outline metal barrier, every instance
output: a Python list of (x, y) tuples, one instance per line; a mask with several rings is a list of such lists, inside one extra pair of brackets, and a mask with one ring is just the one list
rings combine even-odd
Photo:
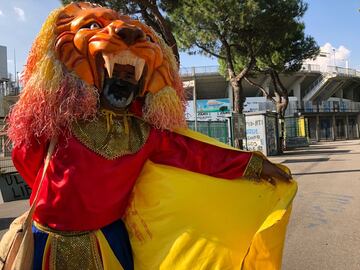
[[(226, 121), (220, 121), (222, 122), (216, 121), (198, 121), (197, 124), (197, 131), (204, 134), (208, 136), (216, 139), (222, 142), (227, 144), (231, 144), (231, 140), (228, 128), (228, 122)], [(195, 122), (193, 121), (187, 121), (189, 129), (195, 130)]]
[[(336, 74), (344, 76), (356, 77), (360, 77), (360, 71), (359, 71), (355, 69), (339, 67), (340, 66), (322, 66), (315, 64), (303, 64), (302, 68), (298, 71), (301, 72), (313, 72), (325, 74), (329, 73), (332, 74)], [(179, 70), (181, 76), (184, 77), (194, 76), (196, 74), (208, 74), (219, 73), (219, 66), (200, 66), (196, 67), (181, 67)]]
[(349, 68), (345, 68), (337, 66), (327, 66), (327, 68), (326, 72), (342, 76), (355, 77), (360, 77), (360, 72), (354, 69)]
[(182, 77), (188, 77), (193, 76), (196, 74), (218, 74), (219, 72), (219, 66), (200, 66), (198, 67), (184, 67), (180, 68), (179, 72)]
[(309, 137), (308, 130), (308, 120), (302, 117), (286, 117), (285, 120), (285, 141), (286, 149), (290, 149), (300, 147), (305, 147), (309, 146), (309, 142), (308, 137)]
[(0, 173), (9, 173), (16, 172), (16, 170), (13, 165), (13, 163), (11, 159), (11, 154), (12, 148), (11, 150), (11, 145), (8, 141), (7, 137), (5, 133), (0, 133)]
[(299, 112), (360, 112), (360, 102), (356, 102), (345, 100), (332, 100), (328, 101), (322, 101), (314, 104), (314, 103), (310, 101), (302, 103), (304, 104), (303, 109), (298, 109)]
[(314, 64), (303, 64), (303, 65), (300, 71), (303, 72), (321, 72), (320, 67), (320, 65)]
[[(309, 101), (289, 101), (287, 109), (284, 116), (293, 116), (294, 114), (308, 112), (360, 112), (360, 102), (356, 102), (342, 99), (336, 100), (320, 101), (316, 103)], [(261, 102), (257, 102), (256, 111), (268, 111), (275, 112), (276, 108), (274, 104), (270, 101)], [(250, 112), (245, 106), (244, 112)]]

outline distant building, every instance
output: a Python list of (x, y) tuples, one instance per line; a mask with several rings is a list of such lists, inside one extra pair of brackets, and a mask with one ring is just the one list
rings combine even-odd
[[(286, 130), (288, 138), (293, 137), (305, 136), (311, 141), (350, 139), (356, 139), (360, 137), (360, 71), (352, 69), (330, 66), (320, 69), (319, 65), (306, 64), (300, 71), (290, 75), (280, 74), (281, 80), (289, 92), (290, 101), (286, 114)], [(181, 68), (181, 74), (189, 101), (187, 117), (190, 127), (194, 126), (195, 114), (199, 131), (223, 123), (226, 132), (220, 135), (229, 139), (217, 138), (228, 143), (231, 139), (231, 123), (228, 119), (231, 115), (232, 93), (230, 84), (219, 74), (218, 67), (207, 67)], [(243, 89), (246, 99), (244, 112), (276, 111), (273, 103), (266, 100), (258, 89), (244, 82)], [(269, 77), (261, 74), (252, 79), (266, 89), (271, 89), (272, 85)], [(194, 93), (197, 104), (196, 109), (194, 103)], [(220, 133), (213, 128), (212, 133)], [(218, 110), (213, 109), (218, 105)], [(203, 104), (207, 104), (206, 109)], [(197, 109), (197, 114), (193, 113)]]
[(8, 114), (9, 109), (17, 100), (19, 92), (19, 87), (16, 82), (12, 81), (10, 77), (9, 79), (7, 65), (7, 48), (4, 46), (0, 46), (0, 117), (4, 117)]
[(3, 81), (7, 80), (8, 78), (7, 60), (7, 48), (5, 46), (1, 46), (0, 44), (0, 82)]

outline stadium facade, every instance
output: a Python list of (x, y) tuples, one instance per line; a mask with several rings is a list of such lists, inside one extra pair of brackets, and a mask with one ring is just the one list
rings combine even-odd
[[(288, 140), (304, 138), (309, 142), (313, 141), (330, 140), (359, 139), (360, 133), (360, 71), (334, 66), (321, 67), (313, 64), (305, 64), (300, 71), (290, 74), (281, 74), (280, 79), (289, 92), (289, 104), (286, 114), (286, 131)], [(209, 66), (205, 67), (181, 68), (181, 74), (187, 94), (188, 102), (187, 120), (192, 128), (196, 124), (196, 129), (215, 137), (225, 142), (231, 142), (232, 132), (230, 117), (231, 116), (232, 93), (230, 84), (219, 74), (217, 66)], [(266, 99), (258, 89), (244, 82), (244, 94), (246, 98), (244, 114), (259, 112), (275, 112), (275, 105)], [(267, 90), (272, 88), (270, 77), (260, 74), (252, 79)], [(227, 126), (228, 132), (219, 132), (217, 127), (221, 126), (225, 130)], [(209, 110), (210, 106), (215, 108), (218, 103), (218, 110)]]

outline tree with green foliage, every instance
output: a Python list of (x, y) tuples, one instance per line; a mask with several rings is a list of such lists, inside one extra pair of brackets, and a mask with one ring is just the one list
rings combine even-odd
[(242, 84), (244, 80), (261, 88), (261, 86), (255, 84), (250, 78), (256, 72), (267, 72), (271, 77), (274, 84), (275, 100), (270, 93), (266, 93), (267, 97), (275, 103), (280, 113), (285, 112), (288, 101), (288, 93), (279, 78), (279, 73), (295, 71), (301, 68), (302, 61), (317, 54), (318, 48), (313, 38), (304, 36), (304, 25), (301, 20), (308, 6), (301, 0), (225, 0), (221, 1), (201, 0), (179, 0), (176, 8), (170, 11), (168, 15), (173, 23), (173, 28), (180, 48), (191, 53), (199, 53), (218, 58), (221, 67), (220, 71), (228, 78), (233, 89), (234, 100), (233, 105), (234, 112), (242, 113), (245, 98)]
[[(177, 44), (171, 28), (171, 24), (166, 16), (167, 11), (173, 9), (177, 6), (177, 0), (109, 0), (90, 0), (87, 2), (95, 3), (112, 9), (120, 12), (124, 14), (127, 14), (145, 22), (145, 23), (153, 28), (156, 32), (160, 34), (170, 48), (171, 47), (176, 58), (179, 63), (179, 54)], [(71, 0), (60, 0), (64, 4), (68, 4), (74, 1)]]
[[(290, 74), (300, 70), (304, 60), (316, 57), (319, 52), (319, 48), (314, 39), (304, 34), (305, 25), (301, 22), (297, 20), (289, 20), (286, 25), (281, 25), (284, 34), (283, 38), (271, 40), (266, 48), (256, 59), (255, 73), (262, 73), (270, 76), (273, 87), (273, 92), (264, 92), (262, 88), (264, 95), (271, 99), (274, 95), (275, 99), (276, 109), (281, 119), (284, 118), (288, 103), (288, 91), (280, 80), (279, 73), (286, 74)], [(307, 7), (306, 5), (301, 9), (299, 9), (297, 15), (302, 17)], [(252, 80), (246, 80), (251, 84)]]
[(235, 112), (241, 112), (243, 103), (242, 96), (241, 79), (255, 66), (255, 58), (251, 56), (250, 57), (244, 56), (242, 59), (245, 66), (240, 73), (235, 71), (234, 51), (251, 51), (255, 55), (256, 48), (252, 47), (251, 40), (240, 39), (236, 40), (240, 29), (244, 22), (248, 20), (247, 15), (251, 13), (244, 11), (249, 9), (243, 1), (231, 0), (218, 1), (202, 0), (194, 0), (184, 1), (180, 0), (177, 8), (170, 11), (169, 16), (174, 25), (174, 32), (181, 49), (192, 54), (198, 53), (218, 58), (225, 63), (227, 71), (227, 75), (234, 90), (234, 108)]
[[(243, 77), (248, 83), (259, 88), (267, 98), (275, 103), (279, 114), (283, 116), (287, 107), (288, 101), (288, 93), (281, 81), (279, 77), (279, 73), (288, 73), (295, 72), (301, 69), (302, 64), (305, 59), (312, 58), (318, 54), (319, 50), (318, 46), (312, 37), (305, 36), (304, 31), (305, 25), (300, 21), (308, 6), (301, 1), (296, 0), (292, 1), (270, 0), (271, 1), (248, 1), (253, 3), (256, 2), (259, 4), (252, 6), (256, 19), (250, 23), (251, 32), (256, 32), (256, 35), (251, 34), (250, 38), (253, 50), (243, 50), (232, 49), (233, 62), (235, 73), (239, 74), (247, 67), (248, 59), (253, 59), (252, 69)], [(273, 84), (273, 92), (268, 92), (263, 88), (255, 83), (251, 78), (260, 73), (269, 75)], [(229, 78), (228, 67), (227, 62), (220, 58), (220, 72)], [(241, 32), (243, 34), (232, 37), (249, 40), (246, 37), (246, 32)]]
[[(272, 91), (267, 91), (259, 85), (256, 85), (250, 78), (246, 77), (245, 80), (250, 84), (259, 88), (267, 98), (273, 101), (280, 119), (284, 119), (286, 110), (289, 102), (289, 92), (280, 79), (279, 73), (286, 74), (290, 74), (300, 70), (305, 59), (313, 58), (317, 56), (319, 52), (319, 48), (314, 39), (304, 34), (305, 25), (298, 20), (290, 20), (285, 24), (280, 25), (283, 29), (278, 28), (279, 32), (283, 31), (284, 35), (282, 39), (274, 39), (269, 42), (265, 50), (258, 56), (256, 58), (255, 74), (262, 73), (270, 77), (272, 84)], [(284, 145), (284, 140), (285, 122), (280, 120), (280, 145)], [(306, 10), (307, 6), (304, 6), (295, 13), (290, 16), (302, 17)]]
[[(237, 113), (242, 111), (245, 98), (242, 94), (242, 82), (252, 71), (269, 70), (276, 72), (274, 76), (278, 78), (278, 72), (295, 71), (301, 68), (302, 62), (306, 58), (314, 56), (319, 50), (313, 38), (304, 36), (304, 24), (300, 21), (308, 6), (300, 0), (244, 0), (240, 1), (232, 0), (215, 1), (205, 0), (178, 1), (178, 7), (168, 13), (174, 25), (174, 30), (181, 49), (196, 53), (204, 54), (218, 58), (224, 74), (229, 79), (234, 91), (234, 109)], [(282, 89), (282, 85), (277, 88)]]

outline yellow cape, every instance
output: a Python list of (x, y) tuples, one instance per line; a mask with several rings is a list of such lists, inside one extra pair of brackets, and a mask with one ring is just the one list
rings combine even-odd
[[(263, 270), (280, 269), (284, 239), (291, 209), (291, 204), (297, 190), (296, 182), (286, 183), (277, 182), (276, 187), (264, 181), (258, 183), (244, 179), (228, 180), (216, 178), (172, 167), (157, 164), (147, 161), (134, 189), (125, 220), (130, 236), (134, 256), (135, 270), (170, 269), (217, 269), (221, 270), (228, 269), (259, 269)], [(201, 134), (182, 129), (177, 133), (226, 148), (230, 147)]]

